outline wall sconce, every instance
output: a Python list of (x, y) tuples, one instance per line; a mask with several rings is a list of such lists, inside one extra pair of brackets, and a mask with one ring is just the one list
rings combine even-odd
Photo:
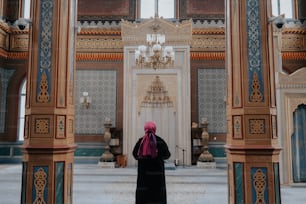
[(84, 108), (88, 109), (91, 102), (91, 97), (88, 96), (88, 92), (84, 92), (81, 94), (83, 94), (80, 98), (80, 103), (82, 104)]

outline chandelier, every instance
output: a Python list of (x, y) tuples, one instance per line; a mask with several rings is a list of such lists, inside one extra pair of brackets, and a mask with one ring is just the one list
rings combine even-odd
[(135, 55), (136, 65), (144, 67), (150, 67), (154, 69), (160, 68), (165, 66), (168, 65), (173, 65), (175, 56), (175, 54), (172, 46), (164, 46), (165, 42), (165, 35), (161, 34), (147, 34), (147, 39), (146, 37), (147, 45), (140, 45), (136, 51), (135, 50)]

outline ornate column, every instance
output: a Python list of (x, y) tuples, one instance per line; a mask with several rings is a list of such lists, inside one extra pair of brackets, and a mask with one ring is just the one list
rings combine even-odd
[(75, 47), (76, 0), (36, 0), (32, 1), (31, 12), (32, 24), (29, 31), (29, 64), (27, 80), (27, 92), (25, 122), (25, 130), (23, 150), (22, 190), (21, 203), (72, 203), (73, 156), (76, 146), (74, 142), (74, 97)]
[(281, 202), (279, 178), (279, 158), (280, 148), (278, 144), (276, 121), (276, 107), (275, 96), (274, 71), (273, 28), (268, 20), (271, 15), (271, 0), (226, 0), (227, 38), (227, 60), (228, 82), (227, 119), (228, 124), (226, 149), (227, 150), (229, 197), (229, 203), (264, 203), (277, 204)]

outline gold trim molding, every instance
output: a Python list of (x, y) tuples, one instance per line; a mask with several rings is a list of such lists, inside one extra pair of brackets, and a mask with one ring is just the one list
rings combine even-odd
[(190, 54), (191, 60), (225, 60), (225, 52), (191, 52)]
[(282, 52), (282, 59), (285, 60), (306, 60), (306, 52)]
[(79, 61), (123, 61), (123, 53), (77, 53), (76, 56), (76, 60)]

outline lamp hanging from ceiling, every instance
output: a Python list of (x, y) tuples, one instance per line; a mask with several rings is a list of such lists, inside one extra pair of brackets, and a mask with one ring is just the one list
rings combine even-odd
[(165, 66), (168, 66), (173, 65), (175, 57), (175, 53), (172, 46), (164, 46), (165, 42), (165, 35), (163, 34), (147, 34), (147, 39), (146, 37), (147, 45), (140, 45), (136, 51), (135, 50), (135, 55), (136, 65), (143, 67), (150, 67), (154, 69), (161, 68)]

